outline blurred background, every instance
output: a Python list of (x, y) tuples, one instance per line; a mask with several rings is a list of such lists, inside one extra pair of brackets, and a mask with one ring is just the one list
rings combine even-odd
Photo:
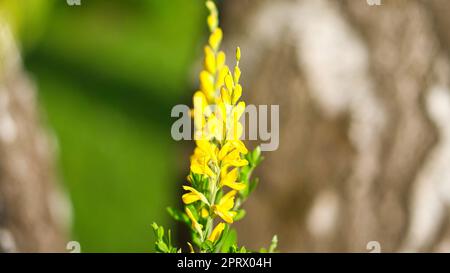
[[(340, 0), (218, 0), (225, 36), (224, 47), (231, 57), (237, 44), (242, 48), (242, 80), (247, 104), (280, 104), (280, 145), (277, 151), (264, 153), (265, 159), (256, 174), (262, 182), (246, 205), (247, 217), (237, 224), (240, 244), (256, 249), (269, 244), (273, 234), (278, 234), (280, 251), (343, 251), (368, 252), (374, 244), (383, 251), (450, 251), (450, 30), (450, 2), (443, 0), (382, 0), (380, 6), (371, 6), (365, 1)], [(165, 207), (180, 205), (181, 186), (187, 173), (192, 143), (172, 141), (170, 110), (176, 104), (190, 104), (192, 94), (198, 88), (197, 77), (207, 33), (203, 1), (180, 0), (82, 1), (80, 6), (70, 5), (65, 1), (37, 0), (10, 1), (0, 0), (0, 251), (64, 251), (68, 240), (79, 241), (83, 252), (150, 252), (153, 248), (151, 223), (155, 221), (173, 229), (182, 237), (182, 229), (168, 217)]]

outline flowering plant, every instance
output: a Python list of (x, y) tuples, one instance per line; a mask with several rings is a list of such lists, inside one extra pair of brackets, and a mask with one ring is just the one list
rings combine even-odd
[[(191, 158), (190, 173), (187, 178), (188, 185), (182, 187), (187, 192), (183, 194), (184, 211), (168, 207), (168, 212), (174, 219), (186, 223), (190, 228), (193, 242), (187, 242), (190, 252), (226, 252), (248, 252), (244, 247), (238, 248), (236, 231), (230, 227), (232, 223), (241, 219), (246, 215), (242, 205), (258, 184), (258, 179), (251, 179), (251, 175), (256, 166), (262, 161), (260, 148), (249, 151), (241, 140), (243, 129), (240, 119), (245, 110), (245, 103), (240, 100), (242, 93), (242, 87), (239, 82), (241, 74), (239, 63), (241, 56), (240, 48), (236, 48), (236, 62), (233, 73), (225, 63), (226, 55), (219, 48), (224, 34), (218, 24), (218, 11), (213, 1), (209, 0), (205, 3), (209, 11), (207, 22), (210, 33), (208, 43), (204, 48), (204, 64), (203, 69), (200, 73), (200, 91), (195, 92), (193, 99), (193, 108), (191, 112), (194, 119), (196, 147)], [(163, 227), (153, 223), (156, 238), (155, 247), (156, 251), (167, 253), (181, 252), (181, 248), (174, 247), (172, 243), (170, 229), (166, 234)], [(273, 236), (271, 246), (267, 249), (261, 249), (262, 252), (273, 252), (277, 244), (277, 237)]]

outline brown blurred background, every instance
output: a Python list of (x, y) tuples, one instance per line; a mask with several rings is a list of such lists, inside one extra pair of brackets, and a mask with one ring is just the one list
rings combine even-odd
[(244, 90), (248, 104), (280, 104), (280, 145), (277, 151), (264, 153), (266, 158), (256, 174), (262, 179), (259, 187), (247, 205), (247, 216), (238, 226), (240, 242), (254, 248), (270, 240), (272, 234), (278, 233), (281, 251), (346, 251), (367, 252), (369, 241), (378, 241), (382, 251), (450, 251), (450, 81), (450, 16), (450, 2), (445, 0), (382, 0), (381, 6), (369, 6), (366, 1), (296, 0), (272, 1), (226, 0), (223, 9), (225, 41), (230, 53), (236, 45), (242, 46)]

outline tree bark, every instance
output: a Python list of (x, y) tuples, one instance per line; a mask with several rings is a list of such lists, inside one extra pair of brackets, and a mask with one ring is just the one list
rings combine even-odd
[(67, 205), (61, 192), (56, 186), (53, 165), (52, 147), (49, 136), (42, 126), (39, 118), (35, 88), (24, 73), (21, 63), (21, 58), (6, 22), (0, 20), (0, 252), (52, 252), (64, 250), (65, 240), (64, 224)]
[(264, 153), (266, 159), (255, 174), (261, 181), (258, 189), (246, 204), (247, 216), (238, 226), (241, 243), (255, 249), (263, 242), (269, 242), (272, 234), (279, 233), (280, 251), (348, 251), (367, 252), (375, 240), (383, 251), (450, 251), (450, 63), (449, 0), (382, 0), (381, 6), (369, 6), (366, 1), (298, 0), (269, 1), (229, 0), (223, 6), (225, 48), (231, 55), (236, 45), (241, 45), (243, 57), (241, 61), (245, 99), (248, 104), (280, 104), (280, 145), (278, 150)]

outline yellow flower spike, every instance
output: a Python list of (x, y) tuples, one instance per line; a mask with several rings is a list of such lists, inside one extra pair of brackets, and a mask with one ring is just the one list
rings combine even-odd
[(232, 100), (232, 104), (236, 104), (236, 103), (240, 98), (242, 94), (242, 86), (240, 84), (236, 84), (236, 85), (233, 92)]
[(213, 205), (212, 207), (215, 214), (220, 217), (226, 222), (231, 224), (232, 222), (233, 224), (233, 218), (235, 217), (236, 213), (235, 211), (231, 211), (234, 205), (234, 201), (237, 191), (233, 190), (223, 196), (217, 205)]
[(233, 79), (230, 74), (227, 74), (225, 77), (225, 86), (230, 92), (232, 91), (234, 86)]
[(222, 233), (225, 228), (225, 224), (223, 223), (219, 223), (213, 230), (209, 237), (208, 238), (209, 241), (213, 243), (217, 241), (220, 237)]
[(214, 51), (217, 51), (219, 47), (222, 40), (223, 34), (221, 28), (217, 27), (211, 34), (209, 38), (209, 44)]
[[(203, 68), (199, 75), (200, 91), (195, 92), (193, 99), (193, 108), (189, 113), (194, 119), (194, 135), (196, 142), (196, 146), (190, 160), (190, 173), (187, 179), (190, 186), (182, 186), (185, 191), (181, 198), (185, 206), (185, 212), (192, 226), (191, 235), (196, 244), (201, 245), (207, 240), (213, 243), (217, 242), (223, 234), (227, 224), (233, 223), (241, 204), (247, 196), (243, 194), (236, 197), (238, 193), (246, 187), (247, 179), (243, 182), (238, 181), (244, 174), (240, 167), (250, 164), (243, 156), (249, 152), (240, 139), (244, 130), (240, 120), (245, 111), (245, 103), (241, 101), (243, 89), (239, 83), (241, 76), (239, 65), (241, 57), (241, 49), (237, 46), (235, 55), (236, 63), (232, 72), (226, 64), (226, 54), (219, 49), (223, 38), (223, 32), (219, 25), (219, 19), (217, 7), (212, 0), (205, 0), (209, 13), (206, 21), (210, 31), (208, 41), (204, 49)], [(194, 246), (188, 242), (189, 252), (194, 253)], [(220, 218), (220, 222), (214, 227), (215, 217)], [(203, 249), (202, 252), (211, 252), (215, 249)], [(210, 204), (206, 197), (211, 198)], [(199, 175), (201, 181), (196, 181)]]
[(190, 253), (195, 253), (195, 252), (191, 243), (189, 242), (187, 242), (189, 249)]
[(226, 186), (230, 187), (230, 188), (238, 191), (242, 190), (247, 186), (243, 183), (240, 183), (236, 182), (236, 181), (238, 177), (238, 169), (236, 168), (235, 167), (232, 171), (223, 175), (222, 176), (222, 180), (221, 178), (220, 185), (221, 187)]
[(203, 226), (197, 222), (197, 221), (193, 215), (189, 208), (187, 208), (186, 206), (185, 211), (191, 221), (191, 225), (193, 229), (197, 231), (199, 233), (200, 237), (203, 237), (203, 232), (202, 230)]
[(188, 186), (183, 186), (183, 189), (191, 192), (183, 194), (182, 199), (185, 204), (190, 204), (199, 200), (200, 200), (209, 206), (210, 205), (208, 201), (204, 195), (192, 187)]
[[(210, 73), (214, 75), (216, 72), (216, 57), (213, 51), (209, 46), (205, 46), (204, 50), (205, 54), (205, 64), (204, 62), (205, 67)], [(213, 85), (213, 82), (212, 83)]]

